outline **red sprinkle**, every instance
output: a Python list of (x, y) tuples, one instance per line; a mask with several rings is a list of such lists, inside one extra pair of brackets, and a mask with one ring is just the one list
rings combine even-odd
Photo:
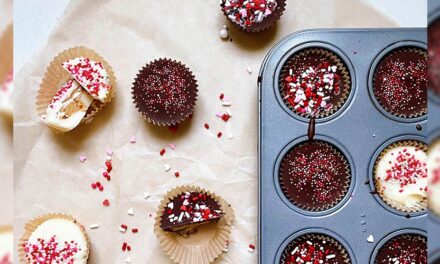
[(253, 249), (254, 251), (256, 247), (254, 246), (256, 245), (251, 244), (249, 244), (249, 248)]
[(220, 138), (221, 138), (222, 134), (222, 132), (218, 132), (217, 137)]
[(98, 188), (101, 192), (105, 189), (104, 188), (101, 184)]
[(222, 92), (219, 97), (221, 101), (222, 100), (224, 99), (224, 94)]
[(165, 154), (166, 150), (164, 149), (163, 148), (160, 152), (160, 155), (163, 156)]
[(124, 242), (122, 246), (122, 250), (125, 251), (126, 251), (127, 247), (128, 246), (126, 242)]
[(103, 201), (103, 205), (107, 207), (111, 204), (110, 203), (108, 199), (106, 199)]
[(209, 129), (209, 124), (207, 123), (205, 123), (204, 126), (206, 129)]
[(130, 251), (131, 251), (131, 246), (129, 245), (127, 245), (127, 250)]
[(133, 228), (132, 231), (132, 233), (138, 233), (138, 229), (137, 228)]
[(180, 174), (177, 170), (175, 173), (175, 177), (177, 177), (177, 179), (180, 175)]
[(231, 116), (229, 114), (225, 113), (226, 114), (223, 114), (221, 118), (222, 118), (223, 121), (227, 122), (230, 118)]
[(92, 189), (96, 189), (97, 187), (96, 183), (92, 183), (91, 185)]

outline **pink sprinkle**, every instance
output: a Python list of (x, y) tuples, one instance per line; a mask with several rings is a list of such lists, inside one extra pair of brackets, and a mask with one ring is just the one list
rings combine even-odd
[(136, 137), (134, 136), (133, 135), (130, 139), (130, 143), (136, 143)]
[(113, 153), (112, 149), (107, 149), (107, 152), (106, 150), (107, 155), (112, 156), (113, 154)]
[(169, 144), (169, 145), (171, 149), (175, 149), (175, 145), (173, 144)]
[(217, 117), (222, 117), (222, 113), (218, 112), (216, 114)]
[(85, 155), (80, 155), (79, 159), (80, 161), (80, 162), (84, 163), (86, 160), (87, 159)]

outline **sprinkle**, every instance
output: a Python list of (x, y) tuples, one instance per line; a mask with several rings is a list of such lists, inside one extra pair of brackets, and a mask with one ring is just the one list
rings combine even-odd
[(232, 103), (230, 102), (224, 101), (223, 103), (222, 101), (222, 106), (223, 106), (227, 107), (232, 105)]
[(168, 172), (171, 168), (171, 166), (166, 164), (164, 166), (164, 170)]
[(374, 236), (370, 234), (367, 239), (367, 242), (370, 243), (374, 243)]
[(233, 139), (233, 134), (230, 133), (228, 136), (228, 139)]
[(169, 144), (170, 148), (174, 150), (175, 148), (175, 144)]
[(180, 174), (177, 170), (175, 173), (175, 177), (177, 178), (181, 175)]
[(252, 68), (251, 70), (250, 66), (247, 67), (247, 71), (250, 75), (252, 72)]
[(224, 98), (224, 94), (222, 92), (219, 97), (220, 100), (223, 100)]
[(92, 224), (91, 226), (90, 224), (90, 229), (95, 229), (99, 228), (99, 224)]
[(134, 209), (132, 208), (130, 208), (127, 212), (128, 215), (134, 215)]
[(255, 245), (251, 244), (250, 243), (247, 250), (251, 253), (253, 253), (255, 250)]
[(132, 144), (136, 143), (136, 137), (135, 136), (131, 136), (130, 141), (130, 143), (134, 143)]
[(151, 194), (147, 193), (149, 192), (144, 192), (144, 199), (147, 199), (151, 197)]
[(222, 137), (222, 132), (218, 132), (217, 137), (220, 138)]
[(128, 227), (127, 225), (122, 224), (119, 229), (119, 230), (121, 233), (125, 233), (127, 231)]
[(107, 149), (106, 153), (108, 154), (106, 155), (112, 156), (113, 154), (113, 153), (112, 149), (108, 148), (110, 149)]
[(125, 260), (126, 263), (128, 264), (132, 263), (132, 262), (130, 258), (131, 257), (127, 257)]
[(163, 148), (160, 152), (160, 155), (163, 156), (165, 154), (166, 150), (164, 149)]
[(205, 129), (209, 129), (209, 124), (207, 123), (204, 124)]
[(132, 233), (138, 233), (138, 229), (137, 228), (133, 228), (132, 231)]
[(220, 37), (223, 39), (228, 39), (229, 37), (229, 33), (227, 28), (225, 29), (226, 28), (222, 28), (219, 33)]
[(107, 207), (110, 206), (110, 203), (108, 199), (106, 199), (103, 201), (103, 205)]
[(80, 155), (79, 159), (81, 163), (84, 163), (87, 159), (85, 155)]

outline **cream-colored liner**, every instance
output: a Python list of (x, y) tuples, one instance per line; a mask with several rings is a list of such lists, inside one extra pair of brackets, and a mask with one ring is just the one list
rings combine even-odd
[(92, 119), (96, 115), (98, 111), (102, 109), (104, 105), (110, 102), (115, 95), (116, 78), (112, 68), (105, 59), (96, 52), (83, 46), (79, 46), (65, 50), (57, 55), (51, 62), (45, 73), (36, 98), (36, 109), (39, 116), (45, 115), (47, 107), (48, 106), (59, 89), (64, 84), (69, 80), (74, 78), (60, 65), (64, 62), (79, 57), (85, 57), (97, 62), (101, 62), (108, 74), (110, 81), (111, 91), (105, 103), (103, 103), (97, 100), (94, 100), (88, 109), (86, 114), (82, 121), (83, 123)]
[[(321, 143), (328, 145), (332, 149), (335, 154), (345, 161), (346, 172), (347, 174), (347, 179), (346, 183), (344, 187), (344, 193), (337, 199), (331, 204), (327, 206), (323, 206), (319, 208), (310, 208), (297, 203), (287, 195), (287, 192), (284, 185), (280, 179), (280, 188), (284, 191), (283, 192), (290, 202), (299, 208), (311, 212), (320, 212), (336, 207), (344, 198), (347, 194), (349, 190), (352, 181), (351, 176), (352, 176), (350, 167), (346, 157), (345, 157), (341, 151), (331, 144), (324, 141), (316, 140)], [(280, 173), (279, 171), (280, 178), (284, 170), (284, 165), (282, 167), (283, 161), (280, 166)], [(307, 142), (302, 142), (297, 145), (293, 146), (292, 149), (293, 149)], [(289, 155), (290, 151), (285, 155)]]
[(24, 251), (23, 245), (26, 243), (32, 234), (37, 228), (39, 226), (45, 222), (52, 219), (63, 219), (71, 221), (78, 225), (82, 231), (82, 233), (87, 242), (86, 255), (89, 256), (90, 250), (91, 245), (84, 226), (79, 223), (76, 219), (69, 215), (58, 213), (52, 213), (35, 218), (26, 223), (25, 228), (24, 234), (22, 236), (19, 240), (18, 249), (18, 255), (20, 264), (28, 264), (25, 257), (26, 253)]
[[(429, 190), (431, 193), (428, 193), (428, 206), (431, 211), (438, 217), (440, 217), (440, 208), (439, 204), (435, 204), (433, 203), (431, 198), (433, 194), (432, 193), (432, 189), (433, 191), (432, 184), (432, 179), (428, 179), (429, 181)], [(438, 138), (430, 142), (428, 149), (428, 157), (434, 154), (430, 154), (435, 150), (436, 145), (437, 147), (439, 143), (440, 145), (440, 139)], [(431, 166), (433, 166), (434, 165), (428, 162), (428, 170), (432, 170), (437, 168)]]
[(297, 238), (291, 241), (289, 245), (285, 248), (283, 254), (281, 258), (281, 264), (285, 264), (286, 262), (286, 254), (290, 254), (291, 250), (289, 249), (293, 246), (293, 242), (297, 240), (296, 239), (303, 238), (310, 239), (316, 237), (320, 240), (323, 240), (330, 244), (337, 245), (343, 258), (344, 258), (344, 262), (342, 263), (350, 264), (351, 260), (346, 250), (339, 241), (336, 240), (329, 236), (322, 234), (315, 234), (311, 233), (313, 234), (306, 234)]
[(374, 174), (373, 176), (376, 190), (378, 194), (384, 202), (393, 208), (399, 211), (410, 213), (420, 212), (426, 210), (428, 205), (428, 197), (425, 197), (418, 206), (411, 207), (407, 207), (383, 196), (380, 190), (381, 188), (380, 181), (378, 181), (376, 176), (377, 166), (379, 162), (384, 156), (387, 152), (397, 147), (410, 146), (417, 147), (426, 152), (428, 147), (424, 143), (413, 140), (403, 140), (405, 141), (400, 141), (392, 144), (387, 147), (382, 151), (377, 159), (376, 158), (374, 169)]
[[(232, 207), (222, 198), (206, 190), (196, 186), (191, 186), (187, 185), (174, 188), (165, 195), (158, 208), (155, 220), (154, 231), (160, 242), (161, 246), (166, 253), (175, 263), (186, 264), (204, 264), (211, 263), (222, 254), (229, 240), (234, 213)], [(185, 192), (198, 192), (205, 193), (211, 197), (220, 204), (221, 208), (225, 215), (216, 223), (212, 223), (199, 226), (197, 232), (186, 237), (173, 232), (165, 232), (160, 226), (164, 208), (166, 208), (170, 200)]]
[[(289, 69), (289, 62), (292, 58), (299, 57), (306, 57), (311, 54), (315, 55), (316, 54), (328, 58), (335, 63), (338, 69), (342, 73), (341, 80), (344, 86), (340, 88), (342, 94), (341, 99), (338, 103), (334, 104), (333, 107), (326, 111), (321, 111), (316, 117), (317, 119), (326, 117), (330, 116), (339, 110), (344, 104), (347, 100), (351, 92), (351, 77), (349, 71), (346, 66), (344, 62), (334, 53), (328, 50), (321, 48), (316, 48), (310, 47), (300, 51), (287, 60), (286, 64), (284, 65), (279, 77), (279, 82), (281, 97), (283, 98), (285, 97), (284, 90), (284, 79), (282, 78)], [(309, 117), (307, 113), (298, 113), (287, 101), (283, 99), (284, 102), (289, 109), (294, 113), (302, 117)]]
[[(378, 100), (377, 101), (380, 106), (388, 112), (395, 116), (402, 118), (409, 118), (409, 119), (423, 116), (427, 114), (428, 110), (427, 106), (419, 113), (412, 114), (408, 116), (406, 116), (402, 114), (394, 113), (388, 109)], [(417, 53), (424, 56), (425, 58), (429, 58), (427, 52), (423, 51), (422, 49), (416, 48), (397, 48), (396, 50), (392, 51), (388, 54), (383, 57), (382, 60), (386, 58), (389, 55), (394, 53), (405, 52), (412, 52)], [(374, 93), (375, 81), (376, 71), (373, 77), (373, 92), (374, 96), (376, 96)], [(375, 71), (377, 70), (376, 68)]]
[(4, 82), (8, 74), (12, 71), (13, 67), (13, 27), (11, 23), (1, 35), (0, 42), (0, 53), (2, 57), (0, 65), (0, 85)]

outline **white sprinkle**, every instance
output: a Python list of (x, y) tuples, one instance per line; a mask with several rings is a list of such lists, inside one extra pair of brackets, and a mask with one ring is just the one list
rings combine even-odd
[(233, 139), (233, 134), (231, 132), (228, 136), (228, 139)]
[(226, 101), (222, 102), (222, 105), (225, 106), (230, 106), (233, 104), (231, 102), (227, 102)]
[(248, 73), (251, 74), (252, 72), (252, 70), (249, 65), (247, 68)]
[(374, 236), (370, 234), (367, 239), (367, 242), (372, 243), (374, 243)]
[(219, 34), (222, 39), (227, 39), (229, 38), (229, 34), (228, 29), (223, 27), (220, 31)]
[(84, 163), (87, 159), (85, 155), (80, 155), (80, 156), (79, 158), (80, 162)]
[(121, 233), (125, 233), (127, 230), (127, 229), (120, 227), (119, 226), (119, 230)]
[(127, 211), (127, 214), (132, 215), (134, 215), (134, 210), (135, 209), (131, 208)]
[(144, 192), (144, 199), (147, 199), (151, 197), (151, 194), (147, 193), (149, 192)]
[(136, 143), (136, 137), (135, 136), (131, 136), (130, 141), (130, 143)]
[(91, 226), (90, 224), (90, 229), (95, 229), (99, 228), (99, 224), (92, 224)]
[(125, 261), (127, 264), (130, 264), (131, 262), (131, 261), (130, 257), (127, 257)]
[(326, 259), (332, 259), (336, 257), (336, 255), (335, 254), (331, 254), (331, 255), (326, 256)]
[(166, 164), (164, 166), (164, 170), (167, 171), (169, 171), (171, 168), (171, 166)]
[(254, 253), (254, 249), (253, 249), (250, 247), (249, 246), (247, 250), (249, 251), (247, 252)]

